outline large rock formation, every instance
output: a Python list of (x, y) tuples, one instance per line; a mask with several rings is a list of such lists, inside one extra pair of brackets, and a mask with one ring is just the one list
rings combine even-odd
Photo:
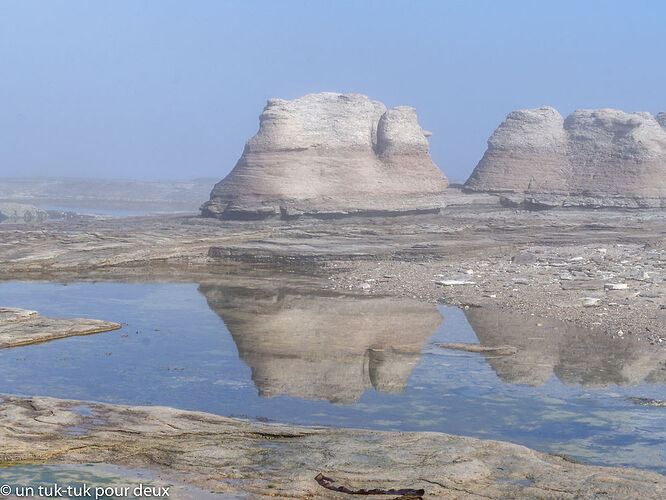
[(536, 109), (511, 112), (488, 141), (488, 149), (465, 185), (465, 189), (503, 194), (508, 201), (537, 206), (577, 206), (643, 208), (666, 208), (666, 113), (661, 113), (655, 116), (645, 112), (627, 113), (612, 109), (578, 110), (565, 119), (553, 108), (543, 107)]
[(381, 103), (359, 94), (326, 93), (310, 94), (294, 100), (270, 99), (260, 117), (260, 130), (246, 144), (243, 154), (230, 174), (213, 188), (210, 200), (202, 206), (202, 215), (223, 218), (261, 218), (274, 216), (289, 217), (302, 215), (337, 216), (352, 214), (397, 214), (415, 212), (436, 212), (444, 205), (441, 196), (449, 182), (429, 157), (428, 133), (419, 126), (415, 110), (411, 107), (401, 106), (389, 110)]

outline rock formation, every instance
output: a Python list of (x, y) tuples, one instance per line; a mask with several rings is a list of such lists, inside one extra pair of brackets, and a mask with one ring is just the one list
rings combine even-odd
[(359, 94), (326, 93), (310, 94), (294, 100), (270, 99), (260, 117), (260, 130), (246, 144), (242, 155), (231, 173), (213, 188), (210, 200), (202, 206), (202, 215), (223, 218), (254, 219), (277, 216), (285, 218), (302, 215), (323, 216), (340, 216), (354, 214), (391, 214), (435, 212), (444, 206), (441, 196), (449, 182), (429, 157), (428, 133), (419, 126), (415, 110), (411, 107), (401, 106), (389, 110), (381, 103)]
[(323, 293), (319, 290), (301, 290), (290, 288), (253, 288), (202, 284), (199, 289), (205, 295), (210, 307), (222, 318), (237, 346), (240, 358), (252, 369), (252, 378), (260, 396), (271, 397), (283, 394), (311, 400), (326, 400), (340, 404), (349, 404), (358, 400), (364, 391), (372, 387), (381, 392), (395, 393), (404, 392), (409, 374), (421, 358), (421, 349), (443, 320), (436, 307), (415, 300), (366, 297), (348, 297)]
[(554, 108), (544, 107), (537, 109), (516, 111), (509, 114), (488, 141), (488, 148), (464, 187), (469, 190), (503, 194), (507, 201), (540, 207), (563, 206), (615, 207), (632, 208), (666, 208), (666, 112), (654, 116), (646, 112), (627, 113), (612, 109), (578, 110), (564, 119)]
[(42, 222), (48, 218), (48, 213), (36, 207), (29, 205), (17, 203), (5, 202), (7, 203), (0, 203), (0, 222), (5, 221), (9, 223), (36, 222)]

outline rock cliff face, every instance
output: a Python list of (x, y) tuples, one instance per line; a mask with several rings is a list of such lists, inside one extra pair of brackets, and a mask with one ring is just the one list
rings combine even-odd
[(545, 207), (556, 206), (573, 206), (643, 208), (666, 208), (666, 112), (654, 116), (648, 113), (627, 113), (612, 109), (578, 110), (565, 119), (553, 108), (543, 107), (537, 109), (512, 112), (488, 140), (488, 149), (465, 185), (465, 189), (503, 194), (509, 202)]
[(441, 195), (449, 182), (429, 157), (428, 133), (419, 126), (415, 110), (411, 107), (401, 106), (389, 110), (381, 103), (358, 94), (327, 93), (307, 95), (294, 100), (270, 99), (260, 117), (260, 128), (257, 134), (247, 141), (243, 154), (230, 174), (213, 188), (210, 200), (202, 206), (202, 215), (223, 218), (259, 218), (279, 216), (285, 218), (302, 215), (325, 216), (340, 216), (354, 214), (396, 214), (414, 212), (435, 212), (444, 206)]

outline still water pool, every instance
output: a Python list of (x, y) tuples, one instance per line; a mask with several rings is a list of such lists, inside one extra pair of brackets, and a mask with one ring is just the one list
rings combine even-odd
[[(666, 408), (641, 406), (642, 398), (666, 400), (666, 352), (631, 339), (618, 339), (552, 322), (521, 319), (483, 308), (464, 310), (399, 299), (342, 296), (270, 281), (265, 284), (241, 285), (226, 283), (189, 284), (57, 283), (0, 282), (0, 305), (33, 309), (51, 317), (87, 317), (123, 323), (121, 330), (90, 336), (63, 339), (44, 344), (0, 350), (0, 394), (32, 395), (136, 405), (159, 405), (299, 424), (353, 427), (386, 430), (437, 431), (513, 442), (551, 453), (562, 453), (586, 463), (637, 467), (666, 472)], [(480, 343), (485, 346), (513, 345), (517, 354), (476, 353), (442, 348), (438, 344), (455, 342)]]

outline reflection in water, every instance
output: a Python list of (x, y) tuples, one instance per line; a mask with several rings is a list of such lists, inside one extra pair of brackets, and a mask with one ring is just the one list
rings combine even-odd
[[(226, 284), (203, 284), (198, 288), (205, 296), (210, 307), (223, 319), (237, 346), (240, 358), (251, 368), (253, 381), (261, 397), (288, 395), (311, 400), (327, 400), (334, 403), (349, 404), (357, 401), (366, 389), (373, 387), (380, 392), (399, 393), (404, 391), (410, 374), (421, 358), (421, 351), (428, 338), (436, 331), (443, 319), (435, 306), (408, 299), (344, 296), (272, 282), (268, 285), (241, 286)], [(635, 338), (614, 338), (602, 332), (583, 329), (561, 322), (549, 320), (530, 320), (487, 308), (465, 310), (465, 316), (483, 347), (513, 346), (518, 349), (514, 355), (499, 355), (495, 352), (483, 353), (485, 360), (503, 382), (540, 387), (555, 375), (562, 383), (593, 389), (606, 387), (638, 385), (642, 382), (666, 384), (666, 353), (660, 349), (650, 349)]]
[[(327, 295), (312, 276), (232, 276), (214, 286), (186, 284), (56, 283), (0, 283), (0, 303), (38, 310), (47, 317), (95, 317), (124, 322), (122, 329), (102, 335), (68, 338), (44, 344), (0, 350), (0, 388), (6, 394), (43, 396), (134, 405), (154, 404), (226, 415), (246, 415), (301, 425), (355, 427), (383, 430), (435, 431), (515, 442), (543, 451), (566, 454), (587, 463), (641, 467), (666, 472), (666, 409), (642, 405), (666, 400), (663, 348), (629, 340), (613, 339), (588, 331), (575, 331), (557, 324), (501, 317), (491, 309), (467, 310), (439, 306), (444, 321), (434, 305), (372, 297), (357, 298)], [(485, 345), (514, 345), (518, 353), (505, 356), (441, 349), (438, 344), (480, 342)], [(331, 404), (328, 399), (352, 404)], [(221, 314), (234, 337), (221, 322)]]
[(236, 343), (241, 359), (250, 366), (254, 383), (261, 396), (268, 397), (284, 394), (312, 400), (323, 399), (336, 403), (347, 404), (357, 401), (366, 389), (373, 387), (380, 392), (397, 393), (405, 390), (408, 377), (420, 359), (422, 347), (443, 321), (437, 307), (414, 300), (365, 297), (347, 297), (309, 290), (305, 292), (287, 288), (248, 288), (218, 285), (201, 285), (199, 289), (206, 297), (209, 305), (223, 320)]
[(666, 350), (647, 346), (636, 338), (614, 338), (603, 332), (579, 328), (563, 322), (543, 320), (530, 321), (491, 309), (480, 308), (465, 310), (466, 318), (482, 345), (490, 347), (508, 344), (518, 349), (517, 355), (501, 356), (486, 355), (486, 360), (502, 381), (537, 386), (543, 385), (555, 374), (560, 381), (568, 385), (580, 385), (591, 389), (608, 387), (612, 385), (625, 386), (639, 385), (643, 381), (654, 384), (666, 384)]

